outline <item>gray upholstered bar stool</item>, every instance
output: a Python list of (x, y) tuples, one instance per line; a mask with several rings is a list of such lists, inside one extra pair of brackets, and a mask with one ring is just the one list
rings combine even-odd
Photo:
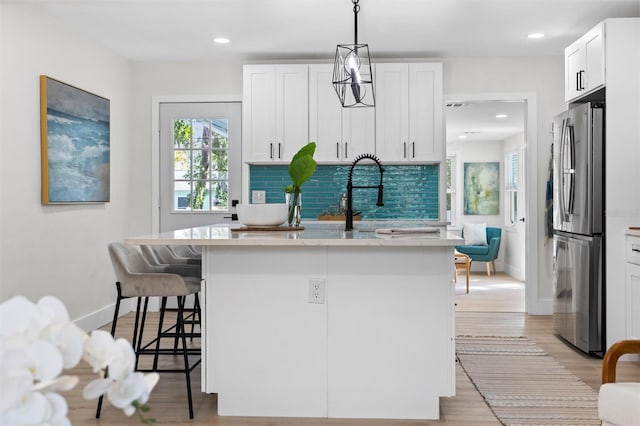
[(201, 277), (201, 267), (200, 263), (190, 262), (188, 258), (176, 256), (166, 245), (141, 245), (140, 248), (144, 257), (149, 264), (156, 266), (164, 266), (166, 270), (165, 272), (176, 273), (183, 276), (192, 276)]
[[(189, 262), (187, 258), (178, 257), (165, 245), (141, 245), (140, 249), (146, 261), (151, 265), (164, 267), (163, 272), (174, 273), (186, 277), (194, 277), (201, 278), (202, 274), (201, 264)], [(185, 303), (185, 310), (191, 314), (185, 319), (187, 323), (191, 324), (191, 333), (193, 334), (196, 326), (200, 321), (200, 304), (198, 295), (196, 292), (192, 303)], [(187, 309), (186, 305), (190, 305)]]
[(201, 264), (202, 255), (201, 248), (202, 247), (190, 245), (169, 245), (168, 248), (173, 252), (175, 256), (188, 259), (188, 264)]
[[(201, 278), (186, 276), (164, 272), (165, 267), (149, 265), (138, 246), (117, 243), (110, 243), (108, 248), (116, 278), (117, 298), (111, 332), (114, 336), (121, 300), (137, 297), (137, 304), (132, 345), (136, 353), (136, 371), (183, 372), (186, 380), (189, 411), (189, 417), (193, 419), (193, 410), (190, 373), (200, 362), (200, 348), (187, 347), (187, 337), (191, 337), (185, 328), (184, 303), (185, 297), (200, 292)], [(156, 336), (148, 342), (142, 342), (149, 297), (159, 297), (161, 302), (159, 323)], [(166, 302), (168, 297), (177, 297), (178, 305), (176, 323), (163, 330)], [(158, 359), (160, 355), (182, 356), (182, 368), (158, 368)], [(153, 364), (152, 368), (138, 368), (138, 362), (141, 355), (153, 355)], [(162, 338), (171, 338), (175, 344), (170, 348), (161, 347)], [(100, 416), (102, 397), (98, 403), (96, 418)], [(197, 356), (197, 361), (190, 363), (189, 355)], [(144, 299), (144, 306), (141, 310), (141, 300)]]

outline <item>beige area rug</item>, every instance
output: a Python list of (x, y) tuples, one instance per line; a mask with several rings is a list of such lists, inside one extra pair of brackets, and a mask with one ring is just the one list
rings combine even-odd
[(526, 337), (472, 336), (456, 336), (456, 350), (458, 359), (463, 369), (485, 400), (498, 419), (505, 425), (600, 425), (597, 413), (597, 393)]
[(462, 272), (458, 272), (457, 281), (455, 285), (455, 293), (456, 311), (463, 312), (525, 312), (525, 283), (514, 278), (502, 272), (488, 276), (483, 272), (472, 272), (470, 278), (470, 290), (468, 294), (466, 293), (465, 282), (465, 274)]

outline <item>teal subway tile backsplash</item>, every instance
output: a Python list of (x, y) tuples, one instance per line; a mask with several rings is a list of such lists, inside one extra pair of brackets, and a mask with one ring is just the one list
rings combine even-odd
[[(384, 189), (384, 206), (376, 207), (377, 189), (353, 189), (353, 208), (355, 212), (361, 211), (363, 218), (371, 219), (398, 218), (438, 220), (439, 205), (438, 195), (439, 165), (386, 165), (383, 181)], [(314, 219), (321, 214), (337, 211), (342, 194), (346, 191), (347, 178), (350, 165), (319, 165), (313, 177), (302, 186), (302, 215), (304, 219)], [(283, 187), (290, 183), (287, 166), (251, 165), (250, 170), (249, 190), (266, 190), (266, 203), (284, 203)], [(354, 170), (353, 177), (353, 185), (378, 185), (379, 180), (378, 166), (358, 164)]]

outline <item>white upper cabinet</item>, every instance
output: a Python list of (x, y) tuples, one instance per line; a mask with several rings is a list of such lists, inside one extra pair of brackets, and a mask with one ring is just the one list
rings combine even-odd
[(604, 37), (604, 23), (599, 23), (582, 37), (565, 49), (565, 101), (569, 102), (593, 91), (601, 87), (605, 84), (605, 60)]
[(382, 161), (405, 162), (442, 162), (444, 153), (443, 90), (442, 63), (382, 63), (375, 65), (376, 115), (376, 152)]
[(351, 162), (358, 155), (364, 153), (373, 153), (375, 149), (375, 108), (343, 108), (335, 91), (332, 84), (333, 70), (333, 64), (311, 64), (309, 68), (309, 140), (316, 142), (317, 146), (315, 158), (317, 161), (334, 163)]
[(292, 65), (245, 65), (243, 79), (243, 162), (265, 162), (276, 161), (289, 162), (292, 156), (297, 150), (308, 142), (308, 65), (290, 64)]

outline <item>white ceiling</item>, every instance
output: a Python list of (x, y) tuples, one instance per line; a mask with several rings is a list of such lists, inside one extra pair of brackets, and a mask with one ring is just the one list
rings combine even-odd
[[(486, 102), (476, 102), (448, 103), (445, 109), (446, 117), (446, 143), (481, 141), (500, 141), (525, 131), (525, 101), (488, 101)], [(496, 118), (499, 113), (508, 116), (503, 118)]]
[[(129, 59), (144, 61), (250, 61), (300, 59), (332, 59), (337, 43), (353, 43), (353, 16), (351, 0), (0, 0), (8, 4), (30, 4), (59, 19), (64, 26), (101, 43)], [(521, 56), (560, 55), (565, 47), (597, 23), (608, 17), (640, 16), (640, 0), (361, 0), (358, 22), (360, 42), (369, 44), (372, 58), (398, 58), (462, 56)], [(232, 39), (228, 45), (213, 45), (212, 38), (222, 36)], [(543, 40), (529, 40), (526, 35), (532, 32), (541, 32), (547, 35)]]
[[(351, 0), (0, 0), (6, 4), (35, 7), (61, 21), (62, 25), (107, 47), (133, 61), (200, 62), (248, 62), (300, 60), (332, 60), (337, 43), (353, 43), (353, 16)], [(361, 9), (358, 17), (359, 43), (369, 43), (372, 59), (420, 58), (486, 56), (526, 56), (561, 55), (565, 47), (605, 18), (640, 16), (640, 0), (360, 0)], [(469, 104), (463, 108), (447, 109), (447, 141), (455, 141), (460, 133), (471, 132), (467, 140), (502, 140), (522, 130), (524, 121), (522, 104)], [(228, 45), (215, 45), (211, 39), (222, 36), (232, 40)], [(527, 34), (540, 31), (546, 36), (539, 40), (528, 39)], [(510, 116), (501, 120), (494, 118), (499, 109)]]

